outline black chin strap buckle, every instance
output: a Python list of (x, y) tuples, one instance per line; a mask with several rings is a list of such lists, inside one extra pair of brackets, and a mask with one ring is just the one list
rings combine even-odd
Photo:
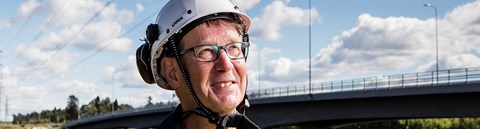
[(218, 114), (214, 113), (216, 114), (211, 114), (208, 116), (207, 117), (209, 120), (209, 122), (216, 125), (216, 129), (224, 129), (226, 125), (225, 119), (226, 121), (225, 117), (220, 117)]
[(213, 115), (208, 118), (210, 123), (217, 124), (215, 125), (220, 125), (223, 119), (224, 118), (217, 115)]
[[(217, 125), (217, 129), (223, 129), (225, 126), (225, 124), (222, 125), (223, 122), (225, 117), (222, 117), (217, 114), (219, 113), (212, 112), (207, 109), (199, 107), (198, 107), (190, 111), (196, 114), (204, 117), (208, 119), (210, 124), (211, 123)], [(186, 113), (189, 115), (192, 113)]]

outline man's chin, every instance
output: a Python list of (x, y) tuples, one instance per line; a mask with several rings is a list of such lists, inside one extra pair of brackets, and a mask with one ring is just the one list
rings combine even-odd
[(221, 102), (223, 103), (216, 103), (213, 107), (215, 108), (211, 109), (223, 116), (224, 115), (226, 115), (231, 114), (236, 112), (236, 107), (237, 107), (239, 103), (227, 102), (229, 103), (225, 102)]

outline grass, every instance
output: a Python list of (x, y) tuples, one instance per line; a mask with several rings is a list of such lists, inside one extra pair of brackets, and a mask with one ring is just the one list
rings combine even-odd
[(50, 129), (47, 127), (51, 127), (51, 129), (61, 129), (62, 124), (60, 123), (56, 123), (40, 124), (28, 124), (21, 126), (23, 125), (16, 124), (0, 123), (0, 129)]

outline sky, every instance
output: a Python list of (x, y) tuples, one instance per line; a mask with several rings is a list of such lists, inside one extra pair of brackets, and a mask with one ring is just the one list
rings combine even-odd
[[(249, 32), (252, 44), (247, 62), (249, 83), (249, 90), (308, 84), (309, 58), (309, 51), (311, 51), (311, 63), (312, 83), (396, 74), (430, 71), (436, 70), (435, 47), (435, 10), (430, 7), (424, 7), (423, 4), (429, 3), (435, 6), (438, 12), (438, 45), (439, 69), (446, 69), (480, 67), (480, 5), (480, 1), (466, 0), (446, 0), (442, 1), (428, 0), (407, 1), (401, 0), (370, 0), (366, 1), (350, 0), (311, 0), (311, 9), (307, 0), (231, 0), (248, 14), (252, 22)], [(170, 101), (176, 100), (172, 92), (144, 83), (137, 71), (135, 60), (135, 51), (143, 42), (138, 39), (145, 36), (146, 25), (154, 22), (157, 13), (167, 0), (108, 1), (104, 0), (25, 0), (23, 1), (2, 1), (0, 5), (0, 62), (1, 66), (0, 113), (0, 121), (10, 121), (12, 114), (38, 112), (55, 108), (66, 108), (68, 95), (77, 95), (82, 105), (86, 104), (97, 96), (117, 99), (121, 103), (129, 104), (138, 107), (146, 104), (148, 96), (153, 97), (153, 102)], [(8, 115), (4, 112), (8, 104)], [(311, 31), (309, 39), (309, 26)]]

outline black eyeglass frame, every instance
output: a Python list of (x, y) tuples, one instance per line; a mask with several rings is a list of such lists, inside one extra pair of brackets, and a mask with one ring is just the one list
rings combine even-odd
[[(212, 62), (217, 60), (220, 55), (220, 52), (222, 48), (226, 53), (228, 57), (232, 60), (244, 59), (245, 58), (248, 56), (248, 52), (250, 44), (249, 42), (233, 42), (228, 44), (227, 44), (223, 46), (219, 46), (215, 44), (205, 44), (192, 47), (191, 47), (187, 49), (182, 50), (179, 54), (180, 58), (181, 57), (187, 53), (185, 52), (192, 51), (193, 51), (194, 56), (197, 61), (202, 62)], [(197, 56), (197, 49), (204, 46), (214, 46), (218, 48), (218, 50), (216, 53), (216, 57), (210, 60), (199, 60)], [(231, 57), (227, 50), (227, 46), (235, 44), (238, 44), (236, 43), (241, 43), (241, 49), (240, 47), (243, 56), (242, 57), (234, 58)]]

